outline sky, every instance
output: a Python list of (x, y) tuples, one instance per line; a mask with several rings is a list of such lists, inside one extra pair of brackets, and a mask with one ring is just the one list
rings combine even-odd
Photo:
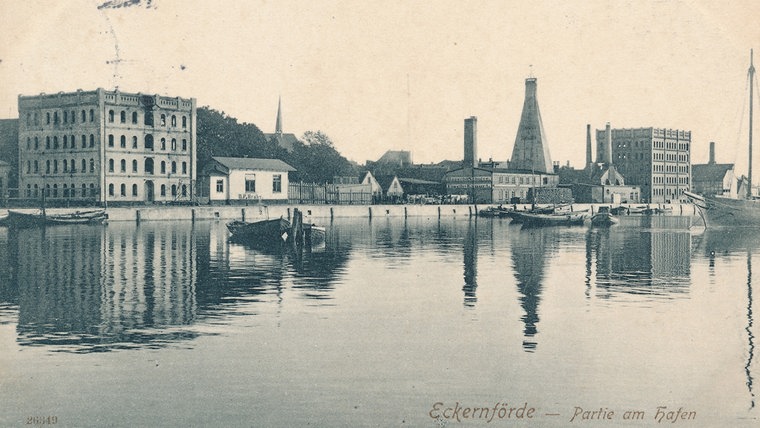
[(199, 106), (208, 106), (273, 133), (279, 97), (282, 101), (284, 131), (301, 136), (306, 130), (325, 132), (344, 156), (360, 163), (378, 158), (387, 150), (410, 150), (416, 164), (462, 159), (464, 118), (478, 116), (478, 158), (504, 160), (511, 156), (523, 102), (526, 77), (538, 78), (538, 98), (552, 160), (582, 168), (585, 161), (586, 123), (599, 130), (609, 121), (613, 128), (659, 127), (692, 131), (692, 163), (707, 162), (709, 141), (716, 141), (718, 162), (735, 162), (746, 171), (747, 83), (750, 49), (760, 47), (760, 1), (742, 1), (471, 1), (221, 0), (142, 0), (129, 7), (98, 9), (107, 0), (24, 1), (0, 0), (0, 118), (17, 118), (17, 95), (107, 89), (196, 98)]

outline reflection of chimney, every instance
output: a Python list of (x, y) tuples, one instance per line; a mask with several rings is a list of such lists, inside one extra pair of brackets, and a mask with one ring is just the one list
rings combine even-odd
[(592, 159), (592, 150), (591, 129), (591, 125), (587, 123), (586, 154), (586, 170), (591, 169)]
[(709, 149), (709, 164), (715, 164), (715, 144), (714, 142), (710, 142)]
[(604, 162), (608, 168), (612, 164), (612, 138), (611, 127), (609, 122), (607, 122), (606, 127), (606, 140), (605, 145)]
[(473, 116), (465, 120), (464, 135), (464, 158), (463, 167), (477, 167), (476, 159), (477, 143), (477, 117)]

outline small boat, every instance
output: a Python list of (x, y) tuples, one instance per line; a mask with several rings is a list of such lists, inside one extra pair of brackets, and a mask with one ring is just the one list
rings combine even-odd
[(649, 208), (646, 208), (643, 212), (644, 215), (661, 215), (670, 212), (672, 212), (672, 207), (653, 207)]
[(8, 211), (8, 215), (4, 223), (9, 226), (21, 228), (72, 224), (102, 224), (107, 218), (106, 210), (77, 211), (72, 213), (54, 214), (47, 214), (44, 209), (39, 212), (31, 213), (26, 213), (15, 211)]
[(582, 213), (549, 214), (527, 213), (519, 213), (517, 218), (518, 222), (522, 222), (525, 226), (558, 226), (583, 225), (586, 218), (586, 213), (580, 212)]
[(613, 225), (619, 223), (619, 219), (612, 214), (610, 208), (606, 206), (600, 206), (596, 214), (591, 217), (591, 222), (592, 226), (599, 227), (608, 227)]
[(512, 210), (508, 208), (504, 208), (501, 206), (496, 207), (489, 207), (481, 210), (477, 213), (480, 217), (495, 218), (504, 218), (508, 217), (508, 215)]
[(326, 230), (324, 227), (318, 226), (314, 224), (304, 224), (304, 234), (306, 242), (312, 246), (316, 246), (325, 243), (326, 235)]
[(251, 242), (263, 242), (270, 243), (286, 242), (290, 236), (291, 228), (290, 222), (282, 217), (277, 219), (265, 220), (254, 222), (234, 221), (227, 224), (228, 229), (234, 238)]
[(312, 224), (302, 224), (302, 213), (296, 208), (293, 214), (294, 224), (283, 218), (263, 220), (255, 222), (235, 221), (231, 222), (226, 225), (231, 234), (233, 239), (253, 245), (262, 246), (277, 246), (287, 243), (305, 244), (309, 246), (319, 245), (325, 241), (326, 232), (325, 228)]
[(522, 223), (524, 220), (523, 214), (534, 214), (557, 215), (567, 215), (577, 213), (582, 213), (588, 210), (571, 212), (572, 206), (567, 204), (559, 205), (544, 207), (534, 207), (529, 210), (524, 211), (510, 210), (506, 213), (506, 217), (510, 217), (513, 223)]

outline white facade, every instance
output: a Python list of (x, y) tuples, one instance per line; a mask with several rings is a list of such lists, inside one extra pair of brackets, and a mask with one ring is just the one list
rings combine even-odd
[(196, 176), (196, 100), (98, 89), (94, 91), (18, 97), (19, 115), (19, 186), (22, 197), (37, 198), (44, 192), (48, 200), (65, 199), (95, 202), (103, 204), (120, 203), (189, 202), (193, 196)]
[(214, 158), (215, 168), (208, 173), (208, 193), (210, 201), (287, 201), (289, 184), (288, 172), (296, 170), (284, 162), (278, 160), (264, 159), (222, 158)]
[(371, 172), (367, 171), (367, 172), (361, 183), (366, 185), (367, 184), (371, 185), (371, 190), (372, 194), (379, 197), (382, 196), (383, 190), (380, 185), (372, 174)]

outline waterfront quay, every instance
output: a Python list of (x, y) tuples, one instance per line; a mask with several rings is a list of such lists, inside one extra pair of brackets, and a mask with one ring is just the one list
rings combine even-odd
[[(322, 205), (286, 204), (258, 205), (244, 206), (153, 206), (109, 207), (106, 210), (109, 222), (183, 221), (223, 221), (241, 220), (250, 222), (282, 217), (290, 218), (294, 209), (300, 210), (307, 219), (359, 218), (414, 217), (434, 218), (469, 217), (476, 217), (479, 210), (499, 205), (446, 204), (436, 205), (401, 205), (397, 204), (381, 205)], [(626, 207), (646, 207), (665, 209), (668, 216), (697, 216), (698, 212), (694, 204), (622, 204)], [(590, 215), (597, 211), (599, 206), (611, 206), (608, 204), (572, 204), (565, 208), (578, 212), (586, 211)], [(45, 210), (52, 214), (72, 213), (92, 208), (52, 208)], [(527, 210), (531, 208), (530, 204), (508, 205), (519, 210)], [(10, 209), (21, 212), (37, 212), (37, 209)], [(4, 216), (8, 210), (0, 208), (0, 216)]]

